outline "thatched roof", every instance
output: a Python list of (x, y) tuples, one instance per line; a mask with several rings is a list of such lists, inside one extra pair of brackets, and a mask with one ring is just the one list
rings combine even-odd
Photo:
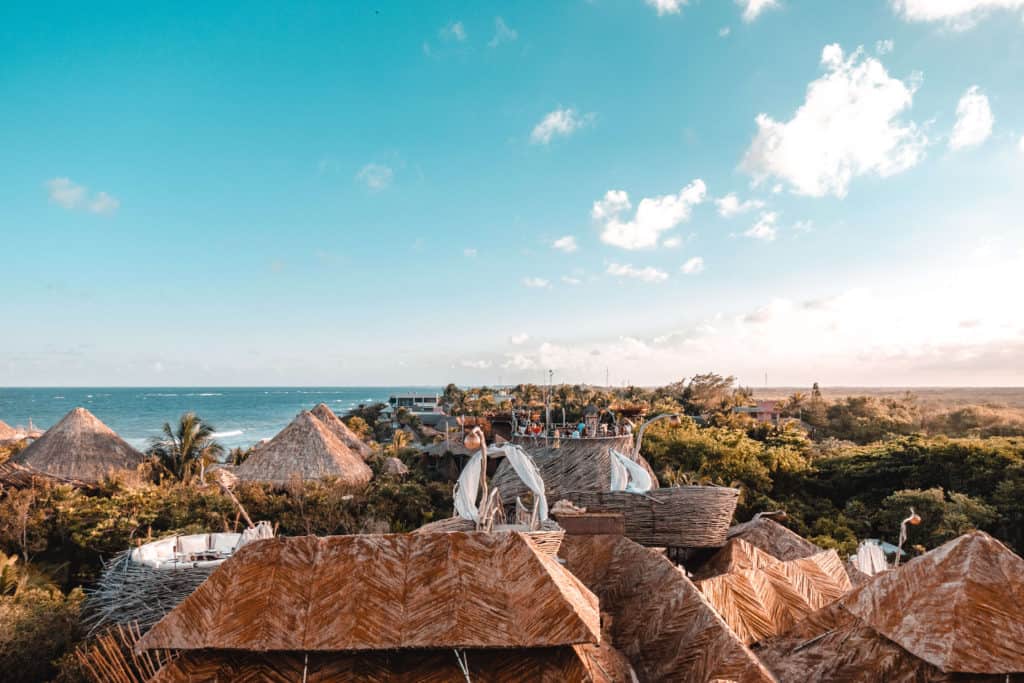
[[(553, 500), (567, 497), (568, 492), (585, 491), (609, 491), (611, 482), (611, 447), (625, 454), (632, 454), (632, 437), (628, 436), (588, 439), (561, 439), (557, 444), (554, 440), (515, 436), (513, 442), (523, 447), (531, 457), (540, 471), (548, 497)], [(516, 497), (524, 497), (530, 492), (519, 478), (509, 462), (500, 465), (492, 478), (492, 484), (500, 489), (504, 501), (514, 501)], [(638, 461), (651, 475), (652, 482), (657, 489), (657, 479), (646, 460), (641, 455)]]
[(1000, 681), (1009, 673), (1024, 673), (1024, 560), (983, 532), (970, 532), (894, 570), (879, 575), (830, 606), (811, 615), (783, 637), (767, 642), (763, 658), (782, 680), (879, 680), (961, 680), (940, 674), (975, 674), (970, 680), (987, 680), (983, 675), (998, 676)]
[(639, 545), (621, 536), (605, 535), (583, 536), (565, 536), (559, 553), (571, 571), (599, 597), (613, 646), (630, 660), (640, 680), (706, 683), (716, 680), (727, 680), (739, 683), (763, 683), (775, 680), (715, 611), (685, 574), (660, 552)]
[(323, 422), (333, 434), (343, 442), (347, 447), (365, 460), (374, 454), (373, 448), (361, 439), (324, 403), (320, 403), (312, 409), (311, 413)]
[(782, 562), (738, 539), (733, 539), (724, 550), (729, 559), (728, 572), (696, 582), (708, 601), (747, 645), (781, 633), (812, 612), (833, 603), (850, 589), (851, 585), (839, 556), (832, 550), (819, 553), (810, 557)]
[(384, 460), (382, 467), (382, 471), (387, 474), (393, 476), (401, 476), (409, 473), (409, 469), (401, 459), (394, 457), (389, 457)]
[(0, 442), (15, 440), (21, 437), (20, 433), (1, 420), (0, 421)]
[(14, 457), (14, 462), (46, 476), (62, 480), (89, 483), (99, 483), (113, 473), (124, 472), (135, 474), (136, 468), (145, 460), (145, 456), (126, 442), (85, 408), (77, 407), (72, 410), (54, 426)]
[(364, 486), (372, 479), (372, 472), (363, 460), (345, 445), (325, 423), (311, 413), (304, 410), (286, 427), (269, 441), (257, 447), (247, 459), (235, 469), (235, 474), (239, 480), (257, 481), (284, 484), (295, 476), (305, 480), (316, 480), (333, 476), (354, 487)]
[(443, 648), (538, 648), (598, 642), (600, 632), (597, 598), (552, 558), (541, 553), (524, 534), (442, 533), (278, 538), (246, 545), (213, 573), (206, 582), (140, 640), (140, 649), (223, 649), (253, 651), (329, 652)]
[[(149, 683), (194, 683), (200, 681), (304, 681), (308, 683), (332, 683), (336, 681), (357, 681), (399, 683), (449, 683), (466, 680), (452, 650), (416, 651), (398, 653), (314, 654), (305, 657), (301, 654), (232, 652), (187, 652), (161, 669)], [(620, 670), (609, 670), (607, 661), (594, 662), (582, 646), (524, 650), (520, 649), (474, 650), (466, 653), (469, 677), (474, 683), (522, 683), (526, 681), (546, 683), (628, 683), (629, 678), (621, 677)]]
[(752, 520), (736, 525), (729, 529), (727, 536), (731, 539), (738, 538), (780, 560), (786, 561), (810, 556), (822, 552), (821, 548), (782, 525), (766, 517), (755, 516)]

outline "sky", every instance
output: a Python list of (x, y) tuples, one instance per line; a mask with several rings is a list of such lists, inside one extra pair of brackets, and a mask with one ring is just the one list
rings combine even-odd
[(1024, 386), (1024, 0), (572, 0), (545, 2), (217, 2), (182, 9), (172, 3), (5, 3), (0, 9), (0, 294), (7, 324), (0, 338), (0, 386), (371, 385), (546, 381), (655, 385), (714, 370), (753, 385)]

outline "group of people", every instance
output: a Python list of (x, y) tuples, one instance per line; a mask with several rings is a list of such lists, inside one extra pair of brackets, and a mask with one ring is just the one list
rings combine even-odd
[[(621, 426), (617, 423), (609, 424), (604, 423), (597, 425), (596, 434), (587, 434), (586, 423), (581, 419), (575, 426), (567, 425), (557, 426), (552, 429), (551, 436), (555, 438), (576, 439), (586, 437), (603, 437), (629, 435), (633, 433), (633, 425), (629, 420), (625, 420)], [(544, 433), (544, 426), (535, 420), (528, 423), (520, 423), (517, 428), (517, 435), (540, 436)]]

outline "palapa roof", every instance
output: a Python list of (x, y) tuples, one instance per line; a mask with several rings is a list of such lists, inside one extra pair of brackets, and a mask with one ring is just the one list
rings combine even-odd
[(717, 680), (727, 680), (739, 683), (763, 683), (775, 680), (712, 607), (685, 574), (659, 551), (644, 547), (624, 537), (608, 535), (566, 535), (559, 552), (570, 570), (599, 597), (613, 646), (630, 660), (640, 680), (706, 683)]
[(360, 456), (356, 455), (325, 423), (311, 413), (304, 410), (287, 426), (269, 441), (257, 447), (247, 459), (235, 469), (235, 474), (239, 480), (259, 481), (280, 484), (286, 483), (296, 475), (303, 480), (315, 480), (333, 476), (353, 486), (364, 486), (372, 479), (372, 472)]
[(22, 435), (17, 431), (6, 423), (0, 420), (0, 442), (18, 439)]
[(397, 476), (408, 474), (409, 468), (405, 465), (403, 461), (395, 457), (389, 457), (384, 460), (382, 471), (388, 475)]
[(88, 410), (81, 406), (72, 410), (54, 426), (14, 457), (13, 461), (43, 475), (62, 480), (86, 483), (99, 483), (114, 472), (133, 472), (145, 460), (145, 456), (122, 439)]
[(767, 642), (760, 656), (782, 680), (879, 680), (880, 675), (891, 681), (1004, 680), (1006, 674), (1024, 673), (1024, 560), (983, 532), (970, 532), (896, 569), (879, 575), (830, 606), (814, 613), (781, 637)]
[(732, 539), (719, 554), (728, 559), (727, 572), (699, 581), (697, 585), (707, 600), (747, 645), (781, 633), (812, 612), (834, 602), (852, 588), (841, 559), (834, 550), (826, 551), (809, 557), (783, 562), (772, 557), (739, 539)]
[(350, 449), (364, 459), (371, 457), (374, 453), (373, 449), (361, 439), (324, 403), (319, 403), (311, 412), (327, 426), (330, 431), (344, 443)]
[[(333, 683), (337, 681), (356, 681), (398, 683), (447, 683), (466, 680), (451, 650), (417, 651), (399, 653), (313, 654), (306, 657), (298, 653), (186, 652), (163, 667), (148, 683), (194, 683), (200, 681), (304, 681), (308, 683)], [(596, 662), (590, 656), (590, 645), (523, 650), (519, 649), (475, 650), (467, 654), (466, 661), (473, 683), (627, 683), (630, 679), (622, 675), (622, 670), (610, 667), (606, 658)]]
[(600, 631), (597, 598), (554, 559), (541, 553), (524, 534), (452, 533), (436, 534), (406, 534), (276, 538), (246, 545), (214, 572), (206, 582), (144, 636), (138, 649), (220, 650), (322, 652), (447, 648), (539, 648), (598, 642)]
[(767, 517), (755, 516), (752, 520), (733, 526), (727, 534), (728, 538), (738, 538), (780, 560), (786, 561), (811, 556), (824, 550), (782, 525)]

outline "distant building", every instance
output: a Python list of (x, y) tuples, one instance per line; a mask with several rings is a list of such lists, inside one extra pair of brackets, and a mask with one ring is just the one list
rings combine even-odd
[(781, 412), (778, 407), (776, 401), (770, 400), (760, 400), (753, 406), (738, 406), (733, 408), (733, 414), (747, 415), (759, 422), (777, 424), (781, 417)]
[(434, 426), (446, 415), (441, 404), (441, 395), (436, 393), (404, 393), (390, 396), (387, 405), (381, 412), (382, 417), (393, 422), (398, 409), (401, 408), (418, 417), (423, 425)]

